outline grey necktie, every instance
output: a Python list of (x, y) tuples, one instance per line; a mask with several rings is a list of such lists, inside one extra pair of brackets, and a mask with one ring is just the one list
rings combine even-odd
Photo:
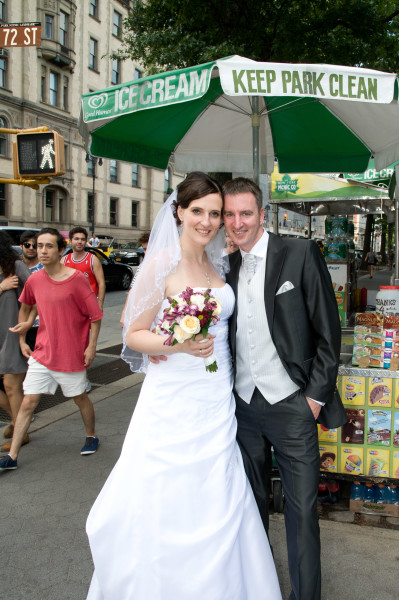
[(256, 256), (248, 253), (244, 255), (243, 260), (244, 271), (246, 276), (247, 281), (249, 284), (255, 272), (256, 268)]

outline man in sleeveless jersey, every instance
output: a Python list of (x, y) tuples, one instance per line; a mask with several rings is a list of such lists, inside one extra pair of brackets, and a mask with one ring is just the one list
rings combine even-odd
[(91, 287), (97, 298), (101, 310), (103, 310), (103, 306), (105, 294), (105, 281), (102, 266), (98, 258), (91, 253), (85, 250), (88, 237), (88, 233), (85, 228), (77, 226), (71, 229), (69, 236), (72, 249), (72, 253), (62, 257), (61, 261), (64, 265), (82, 272), (87, 277)]

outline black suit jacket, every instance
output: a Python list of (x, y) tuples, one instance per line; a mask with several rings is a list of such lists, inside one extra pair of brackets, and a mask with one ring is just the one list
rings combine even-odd
[[(278, 354), (292, 380), (296, 383), (306, 396), (326, 403), (320, 413), (319, 422), (329, 428), (335, 428), (346, 422), (346, 415), (336, 385), (341, 339), (341, 331), (337, 305), (330, 276), (326, 264), (316, 243), (312, 241), (283, 238), (270, 233), (267, 254), (264, 295), (265, 307), (270, 333)], [(238, 251), (230, 255), (230, 271), (226, 279), (237, 296), (239, 270), (241, 263), (241, 253)], [(230, 321), (230, 341), (233, 361), (235, 361), (236, 346), (237, 304)], [(287, 281), (291, 282), (294, 288), (284, 293), (276, 294), (280, 287)]]

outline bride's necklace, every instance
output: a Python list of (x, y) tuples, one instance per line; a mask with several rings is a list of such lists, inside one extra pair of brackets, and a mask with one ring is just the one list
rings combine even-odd
[[(209, 286), (210, 287), (212, 287), (212, 283), (209, 275), (207, 271), (203, 271), (201, 267), (199, 265), (199, 268), (201, 272), (204, 276), (206, 279)], [(183, 245), (182, 247), (181, 245), (182, 251), (184, 251)]]

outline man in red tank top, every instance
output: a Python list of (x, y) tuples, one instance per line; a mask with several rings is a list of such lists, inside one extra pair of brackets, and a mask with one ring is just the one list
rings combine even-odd
[[(105, 292), (105, 283), (103, 269), (99, 259), (91, 253), (85, 250), (88, 237), (88, 233), (85, 228), (78, 226), (70, 230), (69, 235), (72, 252), (61, 258), (61, 262), (66, 266), (82, 272), (88, 279), (90, 285), (97, 298), (101, 311), (103, 311), (103, 307)], [(90, 380), (87, 377), (86, 384), (86, 393), (90, 392), (92, 388)]]
[(105, 283), (103, 271), (101, 264), (97, 257), (84, 249), (87, 243), (88, 233), (86, 229), (78, 226), (73, 228), (69, 233), (72, 252), (61, 259), (61, 261), (64, 265), (82, 272), (87, 277), (91, 287), (96, 295), (101, 310), (103, 309), (103, 305), (105, 293)]

